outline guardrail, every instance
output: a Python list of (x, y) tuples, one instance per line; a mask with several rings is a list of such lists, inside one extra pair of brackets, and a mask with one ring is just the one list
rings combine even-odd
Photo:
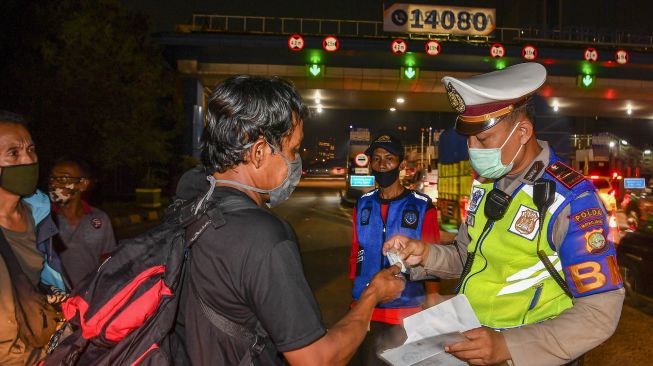
[[(245, 16), (209, 14), (193, 14), (191, 24), (177, 26), (177, 30), (183, 32), (213, 32), (267, 34), (295, 34), (323, 36), (328, 35), (335, 35), (347, 37), (370, 38), (386, 38), (399, 35), (383, 31), (383, 22), (377, 21), (330, 19)], [(446, 34), (400, 34), (402, 36), (414, 39), (443, 39), (473, 42), (486, 42), (490, 39), (497, 42), (518, 43), (526, 41), (535, 42), (551, 43), (563, 45), (576, 45), (581, 44), (616, 47), (637, 47), (644, 48), (653, 47), (653, 35), (604, 29), (596, 29), (584, 27), (564, 27), (560, 29), (550, 29), (539, 26), (529, 26), (520, 28), (496, 27), (493, 36), (454, 36)]]

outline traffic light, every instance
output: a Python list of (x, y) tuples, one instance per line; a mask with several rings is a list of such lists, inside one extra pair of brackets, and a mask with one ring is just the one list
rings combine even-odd
[(308, 77), (313, 78), (323, 78), (325, 73), (325, 66), (321, 64), (313, 63), (306, 65), (306, 72)]
[(401, 79), (408, 80), (417, 80), (419, 77), (419, 68), (411, 66), (404, 66), (406, 67), (401, 67), (400, 71), (400, 75)]
[(583, 88), (592, 88), (595, 86), (596, 80), (597, 79), (595, 75), (587, 74), (581, 74), (577, 76), (577, 86)]

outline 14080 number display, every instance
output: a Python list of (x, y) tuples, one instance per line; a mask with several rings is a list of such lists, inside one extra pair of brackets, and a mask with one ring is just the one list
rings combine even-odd
[(494, 31), (496, 22), (495, 17), (495, 9), (483, 8), (469, 8), (445, 6), (417, 5), (415, 4), (394, 3), (384, 5), (384, 31), (394, 32), (450, 34), (455, 35), (474, 35), (485, 36), (490, 34)]

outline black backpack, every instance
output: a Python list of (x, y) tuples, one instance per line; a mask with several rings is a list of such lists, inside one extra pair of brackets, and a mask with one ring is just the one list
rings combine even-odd
[[(170, 365), (184, 363), (177, 360), (180, 345), (174, 333), (181, 292), (186, 277), (185, 272), (190, 247), (201, 235), (208, 226), (220, 227), (225, 223), (223, 213), (258, 207), (252, 201), (240, 196), (230, 196), (218, 202), (213, 199), (200, 199), (186, 203), (178, 201), (169, 208), (162, 224), (135, 238), (122, 241), (119, 247), (100, 267), (95, 274), (84, 279), (62, 306), (64, 314), (73, 332), (57, 345), (40, 365), (49, 366)], [(205, 305), (196, 292), (191, 290), (192, 294), (198, 298), (203, 312), (216, 327), (230, 336), (244, 340), (250, 344), (250, 352), (241, 360), (240, 365), (252, 364), (270, 341), (262, 327), (257, 326), (254, 332), (223, 317)]]

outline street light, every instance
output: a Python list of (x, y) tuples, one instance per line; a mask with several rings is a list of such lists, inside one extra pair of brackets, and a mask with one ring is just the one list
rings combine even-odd
[(625, 140), (621, 140), (621, 143), (624, 145), (628, 145), (628, 142)]
[(400, 104), (404, 103), (405, 101), (405, 99), (401, 97), (400, 97), (396, 99), (396, 102)]
[(391, 107), (389, 110), (392, 112), (395, 112), (396, 110), (396, 108), (395, 107)]
[(612, 148), (615, 146), (615, 142), (614, 141), (610, 141), (609, 143), (609, 147)]
[(645, 151), (644, 149), (644, 153), (645, 155), (649, 155), (651, 154), (651, 150), (650, 149), (646, 149)]

